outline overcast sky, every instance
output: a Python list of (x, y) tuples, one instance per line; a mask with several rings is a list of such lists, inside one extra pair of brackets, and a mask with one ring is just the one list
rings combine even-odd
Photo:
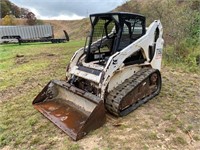
[(88, 17), (89, 14), (102, 12), (106, 12), (110, 11), (123, 3), (126, 0), (11, 0), (11, 2), (12, 2), (20, 7), (28, 8), (31, 11), (35, 14), (38, 19), (50, 19), (67, 20), (80, 19), (86, 17)]

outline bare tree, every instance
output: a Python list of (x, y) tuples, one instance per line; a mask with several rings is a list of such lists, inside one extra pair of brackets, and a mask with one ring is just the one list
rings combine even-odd
[(27, 24), (29, 25), (33, 25), (37, 24), (37, 19), (34, 13), (33, 12), (29, 12), (26, 16), (27, 20)]

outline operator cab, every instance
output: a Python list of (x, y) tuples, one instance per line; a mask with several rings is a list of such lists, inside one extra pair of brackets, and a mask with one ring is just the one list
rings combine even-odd
[(86, 43), (87, 48), (85, 48), (86, 56), (85, 62), (88, 63), (93, 61), (97, 61), (99, 65), (105, 65), (109, 57), (115, 53), (122, 50), (123, 49), (145, 34), (146, 31), (145, 26), (145, 17), (141, 15), (137, 14), (121, 12), (115, 13), (110, 12), (112, 13), (106, 13), (94, 14), (90, 15), (91, 27), (92, 25), (92, 27), (88, 42), (86, 39)]

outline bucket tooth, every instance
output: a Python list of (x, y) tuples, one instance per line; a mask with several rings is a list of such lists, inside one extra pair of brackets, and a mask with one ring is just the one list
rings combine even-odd
[(73, 86), (72, 86), (64, 81), (52, 80), (47, 84), (44, 88), (36, 97), (33, 102), (33, 106), (56, 125), (66, 133), (74, 140), (79, 140), (89, 132), (98, 128), (102, 126), (105, 122), (106, 118), (104, 105), (103, 100), (96, 96), (90, 93), (84, 91)]

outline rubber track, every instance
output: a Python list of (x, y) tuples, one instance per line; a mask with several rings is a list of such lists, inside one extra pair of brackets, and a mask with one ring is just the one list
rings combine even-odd
[[(144, 103), (145, 103), (149, 100), (155, 96), (159, 93), (160, 89), (151, 95), (144, 98), (138, 101), (130, 106), (124, 110), (121, 111), (118, 109), (121, 101), (123, 98), (124, 97), (141, 83), (153, 73), (157, 71), (156, 69), (148, 68), (143, 68), (128, 79), (125, 80), (122, 84), (118, 86), (107, 95), (105, 105), (106, 103), (106, 109), (110, 112), (116, 116), (124, 116), (131, 112), (137, 108)], [(160, 81), (161, 83), (161, 79), (160, 77)]]

